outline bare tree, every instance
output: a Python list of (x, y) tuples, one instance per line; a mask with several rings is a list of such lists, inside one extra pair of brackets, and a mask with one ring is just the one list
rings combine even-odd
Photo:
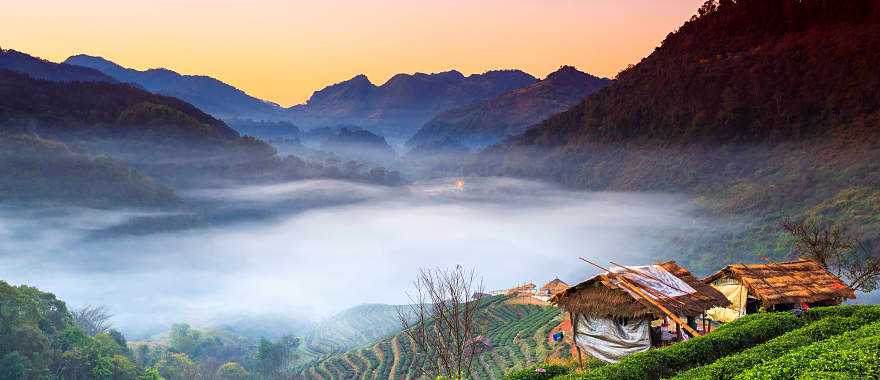
[(476, 279), (475, 270), (465, 271), (460, 265), (451, 270), (436, 269), (432, 270), (421, 269), (415, 282), (415, 294), (407, 294), (411, 301), (411, 305), (398, 308), (397, 312), (404, 332), (413, 343), (412, 362), (425, 376), (433, 378), (439, 376), (454, 379), (462, 379), (470, 374), (473, 361), (480, 351), (475, 348), (483, 328), (483, 308), (479, 307), (482, 294), (482, 281)]
[(859, 291), (868, 292), (876, 289), (880, 280), (880, 252), (874, 244), (869, 241), (860, 241), (851, 234), (847, 227), (843, 225), (813, 220), (797, 221), (786, 219), (781, 224), (782, 228), (795, 239), (793, 253), (798, 256), (814, 260), (839, 277), (847, 281), (850, 288)]
[(112, 316), (106, 307), (102, 306), (95, 307), (90, 305), (72, 311), (74, 322), (83, 332), (89, 336), (94, 336), (103, 333), (108, 332), (112, 325), (110, 322)]

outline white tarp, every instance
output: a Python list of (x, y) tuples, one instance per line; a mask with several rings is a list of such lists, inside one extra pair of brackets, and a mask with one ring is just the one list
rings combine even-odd
[(622, 358), (631, 354), (648, 350), (651, 346), (650, 337), (650, 319), (631, 319), (624, 324), (613, 319), (577, 314), (575, 338), (576, 345), (590, 355), (606, 362), (616, 363)]
[[(659, 265), (651, 265), (648, 266), (611, 267), (611, 272), (621, 275), (643, 288), (652, 290), (667, 297), (676, 297), (697, 292), (692, 287), (677, 277), (667, 271)], [(661, 298), (649, 291), (645, 294), (656, 300)], [(638, 298), (642, 296), (633, 295)], [(625, 287), (624, 290), (629, 291)]]
[(721, 283), (712, 285), (715, 289), (721, 292), (732, 304), (727, 307), (715, 307), (707, 311), (707, 315), (710, 319), (721, 322), (729, 322), (737, 319), (745, 315), (748, 292), (746, 288), (737, 282), (731, 283)]

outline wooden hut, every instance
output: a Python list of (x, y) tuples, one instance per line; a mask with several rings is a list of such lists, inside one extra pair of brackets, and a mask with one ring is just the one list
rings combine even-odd
[(551, 297), (569, 288), (569, 285), (564, 282), (557, 277), (540, 288), (539, 294), (547, 297)]
[(684, 321), (694, 319), (712, 307), (729, 305), (730, 301), (718, 291), (697, 279), (689, 272), (672, 261), (660, 264), (636, 267), (616, 267), (569, 288), (552, 297), (551, 301), (571, 313), (573, 336), (578, 348), (603, 361), (614, 362), (627, 355), (649, 349), (651, 345), (651, 320), (669, 317), (692, 335), (699, 334), (692, 326), (688, 326)]
[(838, 305), (846, 299), (855, 299), (855, 292), (820, 264), (812, 260), (800, 260), (791, 262), (760, 264), (736, 264), (728, 266), (703, 280), (724, 294), (732, 302), (729, 307), (710, 310), (708, 314), (715, 320), (726, 322), (755, 311), (762, 307), (766, 310), (788, 310), (804, 304), (811, 306), (823, 306)]

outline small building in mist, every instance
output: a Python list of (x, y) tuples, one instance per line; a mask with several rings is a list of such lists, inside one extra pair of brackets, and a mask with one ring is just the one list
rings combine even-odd
[(840, 279), (814, 260), (801, 260), (792, 262), (757, 264), (732, 264), (707, 277), (703, 281), (722, 293), (731, 302), (731, 306), (714, 308), (707, 313), (714, 321), (728, 322), (747, 314), (756, 312), (761, 309), (768, 310), (788, 310), (802, 307), (803, 303), (809, 306), (827, 306), (838, 305), (847, 299), (855, 299), (855, 292)]
[(606, 362), (616, 362), (628, 355), (647, 350), (657, 341), (656, 332), (659, 327), (652, 328), (652, 321), (674, 319), (681, 338), (681, 328), (697, 333), (695, 320), (711, 308), (728, 306), (730, 302), (722, 293), (707, 284), (700, 281), (673, 261), (660, 264), (634, 267), (612, 267), (609, 272), (604, 272), (578, 284), (561, 291), (549, 300), (571, 314), (573, 336), (579, 355), (581, 351)]

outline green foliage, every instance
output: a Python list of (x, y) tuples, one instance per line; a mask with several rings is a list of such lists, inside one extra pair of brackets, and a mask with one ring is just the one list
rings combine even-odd
[(261, 370), (264, 374), (273, 375), (284, 369), (290, 357), (291, 351), (297, 347), (299, 343), (299, 339), (291, 336), (286, 336), (276, 342), (270, 341), (264, 338), (260, 340), (256, 355)]
[(0, 359), (0, 379), (23, 379), (28, 378), (32, 370), (30, 360), (16, 351), (12, 351)]
[(221, 380), (243, 380), (249, 377), (247, 370), (239, 364), (234, 362), (227, 362), (219, 367), (216, 373), (216, 377)]
[(4, 173), (5, 180), (0, 182), (0, 200), (11, 200), (27, 202), (38, 201), (51, 201), (68, 205), (107, 206), (129, 205), (136, 206), (162, 206), (176, 203), (177, 199), (172, 190), (157, 183), (125, 164), (102, 156), (92, 157), (65, 144), (28, 134), (11, 135), (0, 133), (0, 172)]
[(549, 379), (559, 375), (568, 374), (573, 368), (572, 366), (554, 365), (537, 365), (520, 370), (511, 372), (504, 376), (504, 380), (536, 380)]
[(880, 320), (880, 305), (841, 305), (843, 306), (820, 307), (812, 308), (803, 315), (808, 320), (815, 321), (830, 317), (852, 317), (866, 321), (876, 321)]
[(142, 375), (138, 377), (138, 380), (166, 380), (164, 379), (156, 368), (147, 368)]
[(0, 379), (27, 379), (80, 378), (126, 380), (135, 380), (140, 370), (129, 360), (130, 350), (125, 346), (125, 338), (117, 332), (102, 333), (90, 338), (73, 323), (73, 318), (65, 304), (52, 295), (27, 286), (12, 286), (0, 280), (0, 349)]
[(171, 352), (164, 356), (155, 366), (159, 373), (165, 378), (169, 380), (184, 380), (196, 378), (196, 376), (199, 372), (199, 369), (195, 363), (184, 353), (175, 353)]
[(773, 359), (796, 348), (808, 345), (851, 330), (857, 329), (867, 321), (861, 318), (830, 316), (804, 327), (790, 331), (763, 344), (752, 347), (740, 353), (724, 357), (711, 364), (693, 369), (682, 373), (674, 378), (678, 379), (731, 379), (739, 373), (752, 367)]
[(855, 378), (870, 378), (880, 376), (880, 328), (880, 322), (876, 322), (858, 329), (818, 342), (802, 347), (752, 368), (735, 377), (737, 379), (782, 379), (795, 378), (804, 373), (831, 372), (842, 373)]

